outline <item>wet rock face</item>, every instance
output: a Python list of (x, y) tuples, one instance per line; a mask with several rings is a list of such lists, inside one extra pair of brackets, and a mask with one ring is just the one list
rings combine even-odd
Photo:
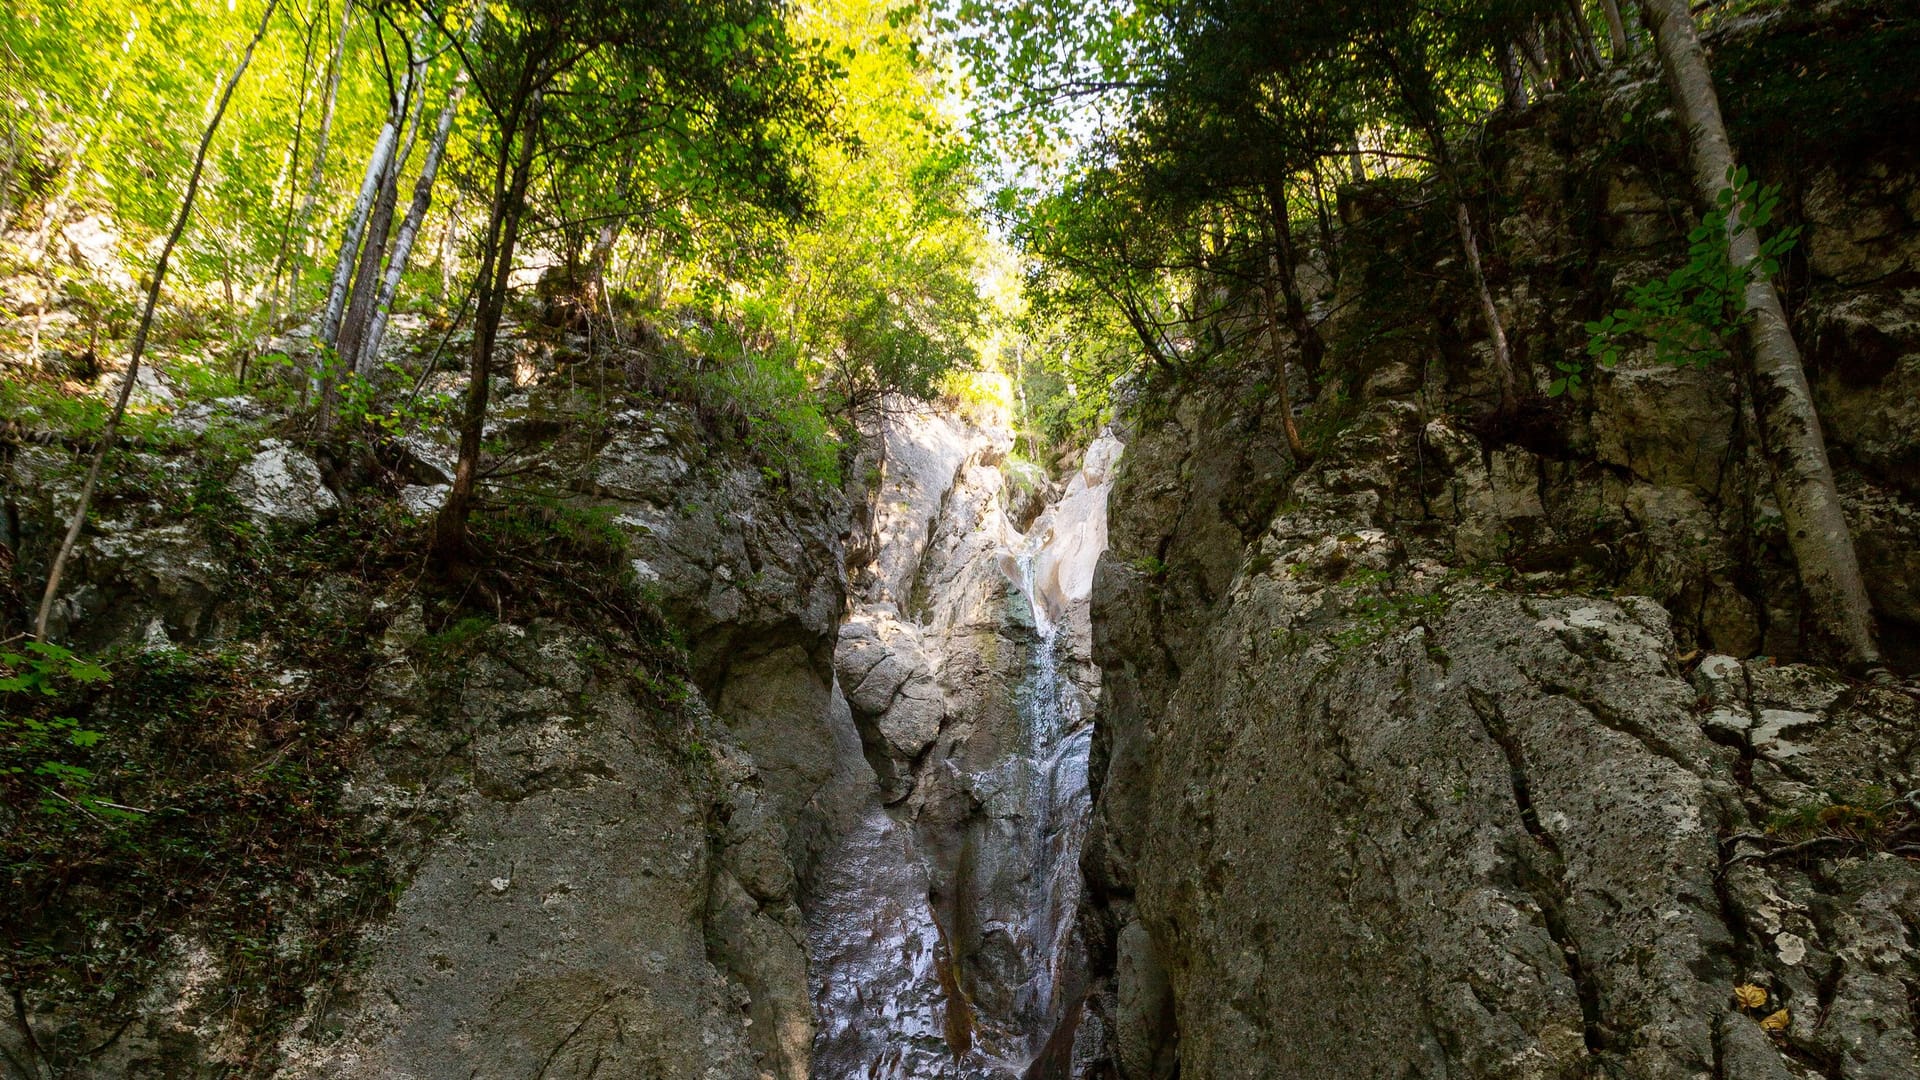
[[(1022, 1075), (1046, 1053), (1060, 1023), (1077, 1012), (1085, 965), (1074, 919), (1080, 894), (1077, 856), (1086, 818), (1086, 756), (1093, 673), (1088, 663), (1087, 603), (1093, 564), (1105, 542), (1105, 496), (1118, 443), (1103, 441), (1041, 510), (1025, 509), (1002, 471), (1010, 436), (926, 414), (894, 418), (876, 443), (885, 447), (854, 563), (855, 603), (841, 630), (834, 663), (870, 767), (854, 822), (819, 856), (806, 899), (820, 1030), (814, 1067), (820, 1076), (997, 1078)], [(1015, 511), (1029, 518), (1023, 531), (1013, 524)]]

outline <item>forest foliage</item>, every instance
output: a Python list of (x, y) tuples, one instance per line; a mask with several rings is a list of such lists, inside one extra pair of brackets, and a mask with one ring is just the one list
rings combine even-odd
[[(972, 205), (974, 158), (959, 129), (951, 91), (916, 15), (876, 0), (846, 0), (791, 9), (767, 2), (606, 4), (440, 0), (312, 0), (279, 3), (209, 147), (205, 175), (166, 284), (160, 362), (177, 368), (193, 356), (256, 394), (292, 394), (329, 431), (341, 399), (365, 399), (388, 379), (380, 334), (394, 316), (456, 327), (454, 363), (469, 327), (486, 323), (488, 253), (503, 255), (502, 294), (568, 309), (572, 327), (610, 345), (651, 344), (686, 392), (721, 396), (774, 425), (801, 469), (827, 477), (861, 415), (890, 393), (936, 396), (946, 373), (978, 367), (988, 311), (979, 286), (992, 243)], [(225, 4), (21, 1), (0, 22), (0, 229), (8, 286), (9, 398), (62, 411), (57, 375), (91, 378), (129, 336), (145, 274), (174, 214), (215, 94), (266, 6), (263, 0)], [(316, 347), (279, 372), (287, 330), (316, 327)], [(511, 245), (494, 210), (518, 200), (526, 211)], [(523, 191), (510, 191), (518, 152), (527, 155)]]
[[(1174, 373), (1226, 351), (1266, 350), (1283, 369), (1277, 388), (1309, 400), (1324, 388), (1325, 325), (1342, 255), (1341, 191), (1366, 186), (1443, 210), (1456, 235), (1452, 270), (1490, 349), (1489, 410), (1508, 424), (1543, 398), (1581, 391), (1591, 363), (1649, 342), (1660, 355), (1736, 359), (1729, 340), (1751, 322), (1713, 236), (1763, 225), (1703, 206), (1693, 276), (1632, 284), (1587, 357), (1515, 359), (1490, 277), (1499, 272), (1498, 191), (1480, 151), (1487, 123), (1544, 98), (1580, 94), (1655, 68), (1655, 7), (1608, 0), (1108, 1), (848, 0), (793, 6), (762, 0), (561, 3), (553, 0), (248, 0), (226, 3), (19, 0), (0, 23), (0, 261), (5, 263), (5, 402), (82, 440), (111, 430), (98, 395), (134, 332), (144, 285), (163, 296), (155, 361), (170, 382), (256, 396), (299, 416), (311, 444), (434, 426), (457, 432), (459, 469), (434, 547), (450, 562), (462, 554), (496, 377), (514, 378), (535, 327), (585, 340), (574, 367), (637, 394), (680, 396), (742, 421), (756, 452), (783, 475), (835, 483), (860, 429), (897, 397), (1004, 396), (1036, 457), (1091, 434), (1134, 372)], [(1774, 10), (1774, 0), (1725, 0), (1700, 9), (1700, 27)], [(218, 95), (255, 26), (265, 27), (224, 114)], [(154, 281), (154, 258), (175, 219), (185, 221), (165, 282)], [(183, 211), (181, 188), (207, 135), (202, 191)], [(1761, 278), (1785, 253), (1791, 230), (1762, 239)], [(400, 345), (385, 336), (396, 320), (412, 328)]]

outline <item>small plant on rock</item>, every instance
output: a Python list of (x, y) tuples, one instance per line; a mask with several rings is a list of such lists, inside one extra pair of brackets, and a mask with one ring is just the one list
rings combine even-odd
[[(1730, 215), (1740, 231), (1753, 230), (1757, 235), (1772, 221), (1780, 199), (1778, 185), (1761, 186), (1743, 167), (1729, 173), (1716, 205), (1688, 234), (1688, 262), (1665, 277), (1635, 285), (1628, 290), (1629, 304), (1585, 325), (1589, 337), (1587, 352), (1593, 363), (1611, 369), (1634, 339), (1650, 342), (1656, 359), (1664, 363), (1705, 367), (1728, 358), (1728, 339), (1744, 327), (1748, 318), (1743, 297), (1749, 282), (1769, 279), (1779, 272), (1781, 260), (1798, 243), (1799, 227), (1787, 227), (1760, 239), (1758, 259), (1744, 266), (1735, 267), (1728, 256), (1727, 231)], [(1556, 360), (1557, 377), (1549, 384), (1549, 396), (1561, 396), (1581, 387), (1588, 366), (1576, 360)]]

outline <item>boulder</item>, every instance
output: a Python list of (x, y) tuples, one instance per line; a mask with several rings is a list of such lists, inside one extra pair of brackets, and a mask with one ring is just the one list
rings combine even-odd
[(324, 483), (317, 465), (312, 459), (283, 440), (267, 439), (258, 444), (258, 450), (236, 473), (231, 482), (234, 495), (255, 521), (262, 524), (312, 525), (339, 508), (338, 499)]

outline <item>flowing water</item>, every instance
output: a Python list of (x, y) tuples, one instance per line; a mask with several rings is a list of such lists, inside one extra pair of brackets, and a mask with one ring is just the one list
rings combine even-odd
[[(857, 816), (819, 858), (807, 913), (817, 1026), (813, 1075), (821, 1080), (1006, 1080), (1026, 1076), (1084, 989), (1083, 948), (1075, 927), (1082, 889), (1079, 856), (1089, 817), (1087, 774), (1092, 714), (1086, 606), (1093, 561), (1104, 547), (1106, 479), (1117, 443), (1096, 472), (1081, 473), (1025, 537), (1008, 527), (1001, 542), (974, 547), (970, 559), (992, 559), (1007, 613), (997, 635), (1024, 655), (1006, 673), (1019, 683), (1001, 690), (1018, 716), (988, 751), (936, 747), (917, 771), (945, 770), (975, 804), (963, 823), (952, 827), (909, 800), (889, 808), (870, 792)], [(973, 718), (949, 714), (943, 732)]]
[(1031, 975), (1023, 989), (1021, 1014), (1046, 1024), (1036, 1031), (1041, 1043), (1071, 1002), (1062, 999), (1079, 992), (1080, 965), (1079, 940), (1072, 930), (1081, 895), (1079, 856), (1089, 816), (1087, 766), (1092, 730), (1084, 692), (1061, 670), (1072, 636), (1062, 634), (1034, 580), (1035, 551), (1030, 549), (1020, 555), (1022, 590), (1033, 608), (1036, 636), (1027, 683), (1019, 697), (1028, 737), (1024, 765), (1030, 776), (1024, 816), (1028, 826), (1020, 844), (1029, 853), (1033, 872), (1024, 937)]

